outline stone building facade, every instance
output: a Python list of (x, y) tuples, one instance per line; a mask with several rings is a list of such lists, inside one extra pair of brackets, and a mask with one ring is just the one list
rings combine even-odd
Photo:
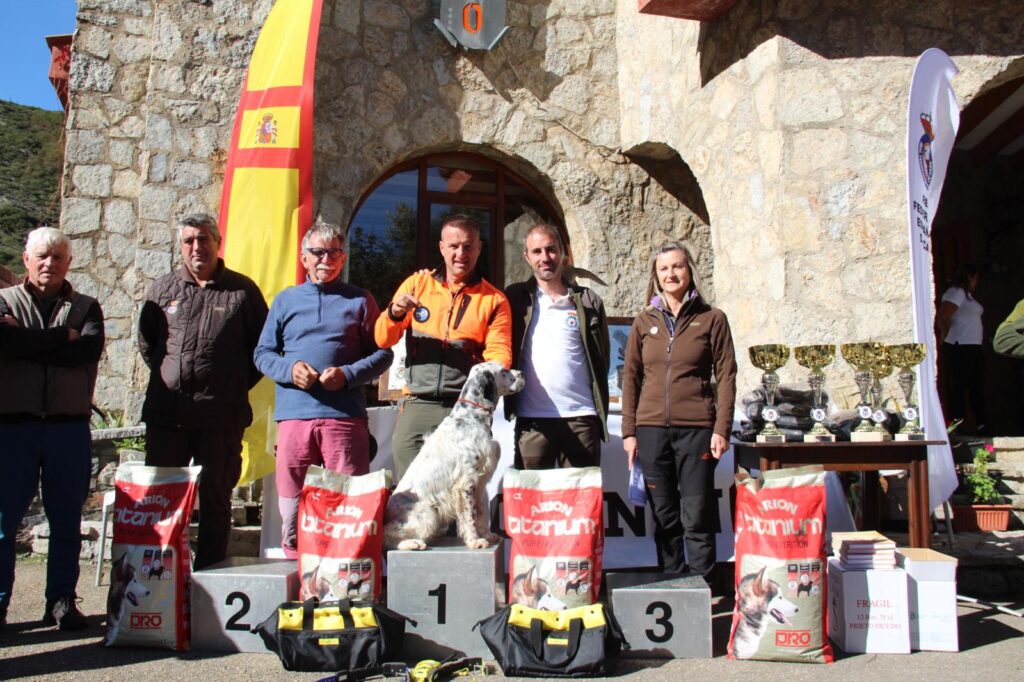
[[(498, 161), (535, 186), (562, 215), (576, 263), (607, 283), (597, 286), (612, 314), (630, 315), (641, 306), (649, 251), (666, 237), (693, 241), (712, 298), (729, 316), (739, 352), (755, 342), (841, 342), (870, 338), (893, 342), (910, 339), (912, 325), (903, 161), (908, 82), (916, 57), (929, 46), (943, 47), (962, 70), (954, 84), (962, 108), (981, 93), (1024, 74), (1024, 8), (1011, 0), (872, 3), (867, 0), (742, 0), (710, 23), (638, 14), (634, 0), (508, 0), (509, 33), (493, 51), (462, 51), (451, 47), (431, 24), (437, 10), (429, 0), (324, 0), (316, 76), (315, 191), (321, 216), (346, 226), (361, 198), (382, 174), (399, 162), (440, 151), (472, 151)], [(109, 340), (96, 396), (104, 405), (135, 410), (147, 376), (133, 346), (134, 318), (148, 283), (174, 267), (173, 218), (197, 209), (217, 213), (232, 123), (248, 59), (272, 0), (80, 0), (71, 77), (62, 225), (74, 241), (76, 286), (104, 302)], [(740, 391), (750, 390), (760, 373), (741, 361)], [(782, 370), (783, 382), (803, 379), (795, 364)], [(849, 374), (839, 359), (835, 373)]]

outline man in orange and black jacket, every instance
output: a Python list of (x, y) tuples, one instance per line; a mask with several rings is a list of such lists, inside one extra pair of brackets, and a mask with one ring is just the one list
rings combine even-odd
[(511, 315), (507, 299), (501, 291), (481, 277), (476, 267), (482, 248), (478, 224), (465, 214), (454, 214), (443, 222), (439, 247), (445, 263), (445, 271), (434, 274), (423, 272), (412, 275), (400, 285), (393, 299), (375, 322), (375, 340), (380, 348), (391, 348), (405, 335), (406, 346), (404, 398), (393, 437), (393, 450), (397, 479), (401, 478), (421, 448), (426, 434), (436, 428), (453, 408), (473, 364), (486, 361), (498, 361), (508, 369), (511, 365)]

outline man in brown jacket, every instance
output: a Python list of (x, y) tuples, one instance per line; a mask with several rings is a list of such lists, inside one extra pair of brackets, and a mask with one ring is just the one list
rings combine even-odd
[(247, 394), (261, 376), (251, 359), (269, 309), (257, 285), (245, 275), (227, 269), (217, 254), (221, 239), (214, 217), (200, 213), (182, 219), (178, 232), (184, 266), (156, 280), (151, 286), (139, 318), (139, 349), (151, 372), (141, 416), (147, 425), (147, 466), (185, 466), (192, 460), (202, 467), (199, 492), (200, 510), (199, 535), (194, 567), (200, 569), (225, 559), (231, 524), (230, 495), (240, 476), (242, 434), (253, 418)]

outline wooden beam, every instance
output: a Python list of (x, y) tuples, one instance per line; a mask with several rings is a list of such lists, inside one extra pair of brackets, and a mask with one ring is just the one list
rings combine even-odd
[(702, 21), (712, 21), (721, 16), (733, 6), (737, 0), (638, 0), (638, 12), (644, 14), (664, 16)]
[(977, 165), (983, 165), (989, 162), (997, 154), (1013, 142), (1024, 133), (1024, 108), (1016, 112), (992, 133), (970, 151), (972, 161)]

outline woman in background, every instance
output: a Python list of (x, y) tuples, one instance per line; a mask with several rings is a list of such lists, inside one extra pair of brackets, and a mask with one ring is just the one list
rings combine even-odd
[[(688, 569), (683, 546), (689, 559), (689, 571), (704, 576), (710, 584), (716, 560), (715, 534), (719, 527), (713, 475), (718, 460), (727, 449), (735, 396), (736, 362), (730, 328), (724, 312), (707, 304), (700, 290), (691, 252), (682, 242), (670, 241), (660, 246), (652, 256), (647, 296), (649, 303), (634, 320), (626, 348), (622, 397), (622, 435), (630, 466), (639, 459), (656, 525), (655, 535), (662, 571), (680, 574)], [(717, 398), (711, 387), (712, 375), (718, 382)]]
[(967, 415), (966, 405), (968, 396), (974, 417), (975, 433), (982, 434), (986, 431), (987, 418), (984, 391), (983, 332), (982, 319), (983, 307), (974, 296), (980, 277), (977, 267), (970, 263), (965, 263), (958, 268), (949, 287), (943, 295), (938, 316), (939, 337), (942, 357), (947, 376), (945, 402), (947, 409), (946, 418), (948, 422), (965, 419)]

